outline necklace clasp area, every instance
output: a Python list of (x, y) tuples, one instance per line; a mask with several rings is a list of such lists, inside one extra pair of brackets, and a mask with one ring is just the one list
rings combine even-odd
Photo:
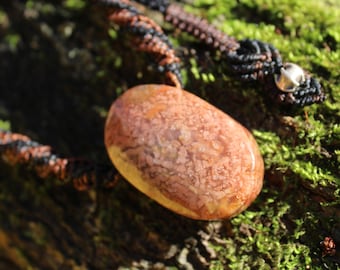
[(299, 66), (293, 63), (285, 63), (283, 67), (280, 69), (280, 73), (279, 75), (275, 75), (275, 81), (276, 85), (281, 91), (286, 92), (294, 92), (297, 88), (299, 86), (305, 81), (305, 77), (303, 69)]

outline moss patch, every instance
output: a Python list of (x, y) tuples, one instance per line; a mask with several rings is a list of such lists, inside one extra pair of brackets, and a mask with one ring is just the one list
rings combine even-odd
[[(1, 248), (16, 246), (15, 252), (11, 249), (0, 255), (0, 265), (28, 265), (33, 268), (50, 269), (57, 265), (69, 269), (312, 269), (336, 269), (340, 268), (339, 247), (335, 256), (322, 256), (319, 242), (326, 236), (331, 236), (340, 247), (340, 127), (339, 123), (340, 113), (340, 7), (337, 0), (318, 1), (288, 0), (273, 1), (259, 0), (198, 0), (185, 2), (185, 8), (206, 18), (223, 31), (239, 39), (250, 38), (270, 42), (279, 49), (285, 61), (297, 63), (319, 78), (328, 96), (326, 102), (293, 111), (279, 108), (266, 99), (258, 85), (239, 82), (230, 77), (218, 56), (187, 35), (174, 33), (169, 25), (163, 24), (183, 57), (183, 75), (186, 89), (202, 97), (231, 115), (251, 130), (255, 136), (265, 160), (266, 172), (264, 190), (249, 209), (229, 221), (213, 222), (201, 222), (185, 219), (169, 212), (149, 200), (121, 180), (116, 189), (77, 194), (70, 187), (44, 182), (24, 168), (12, 168), (1, 163), (0, 199), (1, 234), (6, 236), (6, 243)], [(23, 5), (0, 4), (0, 32), (4, 37), (0, 42), (0, 90), (0, 128), (23, 132), (37, 140), (52, 145), (60, 153), (70, 156), (82, 156), (104, 162), (109, 162), (101, 138), (107, 109), (116, 96), (129, 87), (144, 83), (159, 83), (163, 77), (153, 70), (148, 56), (131, 50), (128, 35), (115, 26), (108, 26), (103, 8), (82, 0), (52, 1), (29, 0)], [(48, 261), (40, 257), (45, 251), (49, 252)], [(19, 256), (24, 263), (15, 263), (15, 253)], [(192, 48), (196, 52), (187, 51), (182, 48)]]

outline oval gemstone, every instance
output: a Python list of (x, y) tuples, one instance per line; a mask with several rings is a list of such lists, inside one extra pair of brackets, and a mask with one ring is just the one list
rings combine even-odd
[(231, 117), (200, 98), (186, 91), (166, 85), (142, 85), (130, 89), (118, 98), (111, 106), (106, 123), (105, 132), (105, 142), (108, 153), (114, 165), (127, 180), (138, 189), (162, 205), (177, 213), (194, 219), (211, 220), (231, 217), (246, 209), (257, 196), (262, 188), (264, 169), (264, 164), (255, 140), (249, 131)]

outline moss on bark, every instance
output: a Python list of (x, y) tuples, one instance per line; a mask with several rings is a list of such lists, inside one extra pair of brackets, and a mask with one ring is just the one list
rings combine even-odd
[[(213, 222), (192, 221), (169, 212), (148, 199), (122, 180), (113, 190), (98, 190), (82, 193), (76, 192), (71, 185), (60, 186), (54, 179), (43, 181), (26, 168), (12, 167), (0, 162), (0, 268), (9, 269), (299, 269), (337, 269), (339, 265), (339, 247), (335, 256), (322, 257), (319, 243), (326, 236), (332, 236), (340, 247), (340, 178), (339, 174), (340, 152), (340, 88), (339, 81), (340, 47), (340, 6), (336, 0), (320, 1), (287, 0), (275, 1), (253, 0), (232, 1), (214, 0), (199, 0), (184, 4), (187, 9), (207, 18), (221, 29), (238, 38), (257, 38), (274, 44), (281, 52), (285, 60), (299, 64), (320, 78), (328, 96), (327, 102), (292, 112), (278, 108), (264, 97), (259, 86), (237, 82), (227, 74), (224, 66), (213, 53), (186, 35), (176, 34), (171, 37), (183, 55), (185, 88), (202, 97), (231, 115), (250, 129), (259, 143), (266, 165), (265, 185), (259, 197), (248, 210), (229, 221)], [(81, 156), (104, 162), (108, 160), (103, 144), (103, 126), (107, 109), (120, 92), (134, 85), (161, 82), (163, 77), (150, 69), (150, 62), (147, 56), (130, 49), (128, 36), (114, 27), (109, 29), (104, 10), (91, 3), (79, 0), (55, 1), (26, 0), (0, 3), (0, 120), (0, 126), (24, 133), (43, 143), (52, 145), (60, 153), (66, 156)], [(182, 48), (194, 48), (197, 54), (192, 55)], [(169, 32), (172, 27), (163, 24)]]

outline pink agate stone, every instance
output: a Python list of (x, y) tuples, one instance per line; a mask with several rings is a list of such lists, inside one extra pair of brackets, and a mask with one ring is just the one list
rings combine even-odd
[(111, 160), (120, 173), (135, 187), (162, 205), (175, 212), (190, 218), (206, 220), (228, 218), (237, 214), (246, 209), (257, 196), (262, 188), (264, 169), (264, 164), (257, 145), (253, 137), (248, 130), (229, 116), (205, 101), (186, 91), (165, 85), (141, 85), (128, 90), (114, 102), (109, 112), (105, 129), (105, 144)]

